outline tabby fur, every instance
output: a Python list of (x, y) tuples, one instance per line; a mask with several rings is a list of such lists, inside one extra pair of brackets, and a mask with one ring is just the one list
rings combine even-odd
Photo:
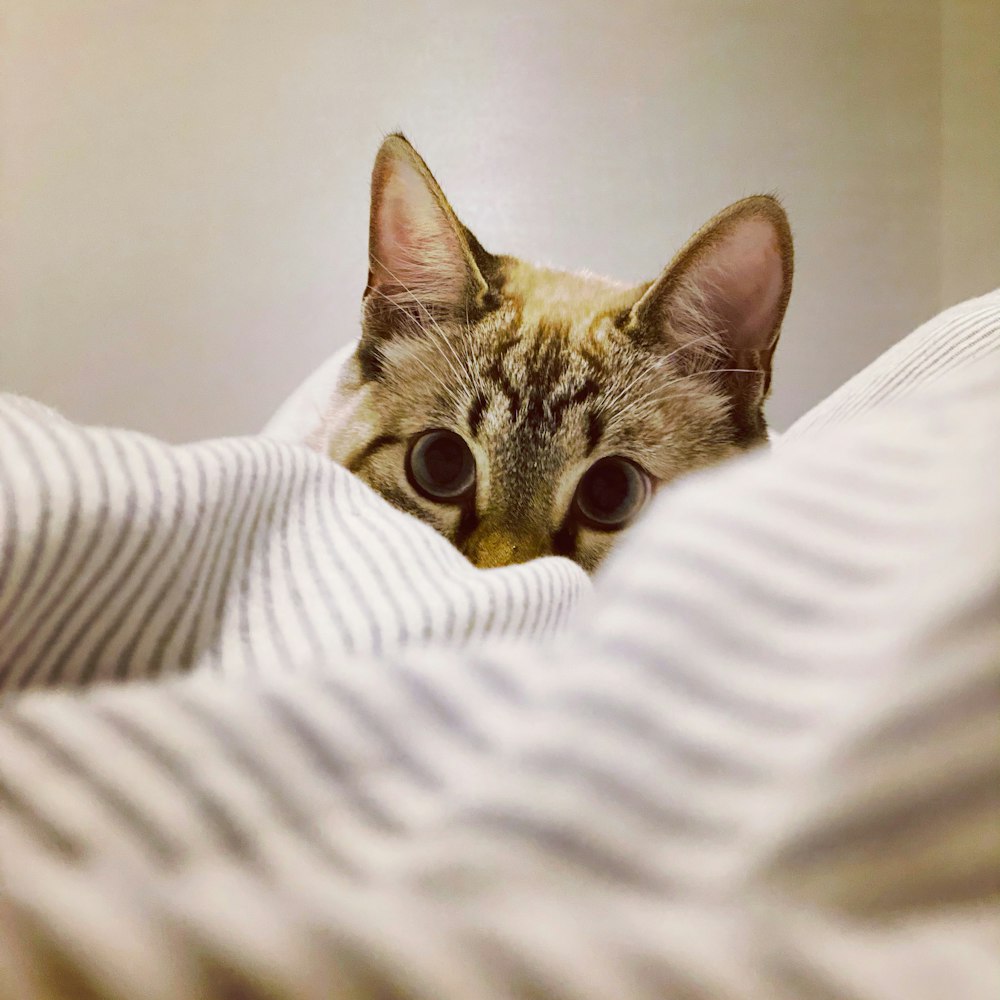
[[(423, 161), (402, 135), (392, 135), (379, 150), (373, 174), (369, 279), (363, 299), (361, 338), (311, 444), (358, 475), (389, 502), (433, 526), (477, 565), (488, 569), (547, 555), (564, 555), (592, 572), (620, 533), (587, 528), (572, 513), (579, 478), (600, 456), (624, 456), (646, 470), (656, 488), (767, 441), (763, 404), (770, 385), (771, 361), (791, 287), (793, 246), (785, 213), (774, 197), (754, 195), (727, 208), (696, 234), (657, 280), (637, 285), (560, 271), (489, 253), (457, 218)], [(476, 458), (476, 495), (466, 504), (448, 505), (426, 500), (411, 487), (404, 470), (408, 445), (416, 436), (432, 428), (447, 428), (462, 436)]]

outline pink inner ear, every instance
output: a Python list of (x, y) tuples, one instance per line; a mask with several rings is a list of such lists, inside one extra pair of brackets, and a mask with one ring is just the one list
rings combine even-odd
[(465, 275), (461, 249), (447, 217), (423, 178), (406, 162), (397, 162), (390, 167), (379, 195), (372, 249), (372, 271), (376, 286), (404, 287), (420, 297), (433, 301), (454, 298), (464, 287)]
[(784, 287), (783, 265), (776, 231), (769, 221), (760, 217), (751, 217), (739, 222), (694, 265), (689, 277), (702, 294), (704, 303), (722, 323), (724, 337), (732, 350), (764, 350), (771, 346), (779, 319)]

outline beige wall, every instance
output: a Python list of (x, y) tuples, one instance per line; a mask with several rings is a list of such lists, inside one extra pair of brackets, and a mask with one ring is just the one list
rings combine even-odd
[(942, 139), (943, 179), (942, 194), (942, 298), (946, 304), (1000, 286), (1000, 2), (996, 0), (947, 0), (942, 4), (943, 96)]
[[(297, 380), (353, 333), (364, 279), (368, 170), (381, 134), (401, 126), (424, 153), (461, 215), (488, 247), (631, 279), (652, 277), (699, 222), (729, 201), (757, 190), (778, 190), (790, 211), (798, 242), (797, 278), (780, 357), (771, 417), (781, 427), (948, 299), (999, 281), (996, 242), (983, 238), (981, 164), (963, 135), (998, 115), (982, 110), (948, 119), (946, 177), (942, 168), (942, 26), (938, 2), (752, 2), (523, 0), (386, 4), (349, 0), (6, 0), (0, 68), (0, 384), (45, 400), (81, 420), (129, 425), (174, 439), (254, 431)], [(977, 86), (971, 67), (956, 73), (970, 31), (963, 17), (946, 31), (951, 69), (944, 105), (951, 114)], [(976, 277), (964, 278), (974, 242)], [(954, 226), (942, 233), (942, 203)]]

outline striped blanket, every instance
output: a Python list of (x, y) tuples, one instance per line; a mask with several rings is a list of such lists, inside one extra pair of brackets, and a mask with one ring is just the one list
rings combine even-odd
[(946, 312), (917, 331), (785, 433), (773, 449), (698, 475), (663, 493), (592, 583), (564, 559), (479, 572), (429, 529), (391, 508), (343, 470), (275, 434), (173, 447), (130, 432), (78, 427), (34, 403), (6, 397), (0, 406), (0, 990), (2, 1000), (257, 998), (739, 998), (994, 999), (1000, 986), (1000, 291)]

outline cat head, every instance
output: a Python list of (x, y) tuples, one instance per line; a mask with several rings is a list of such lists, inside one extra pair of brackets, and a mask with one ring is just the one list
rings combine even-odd
[(496, 567), (548, 554), (565, 555), (592, 571), (658, 488), (689, 472), (766, 441), (763, 405), (771, 381), (771, 363), (792, 283), (792, 240), (785, 213), (774, 198), (756, 195), (729, 206), (697, 232), (656, 280), (638, 286), (558, 271), (487, 252), (457, 217), (424, 162), (402, 135), (392, 135), (380, 148), (373, 168), (368, 280), (363, 299), (362, 336), (314, 443), (397, 506), (431, 524), (479, 567)]

